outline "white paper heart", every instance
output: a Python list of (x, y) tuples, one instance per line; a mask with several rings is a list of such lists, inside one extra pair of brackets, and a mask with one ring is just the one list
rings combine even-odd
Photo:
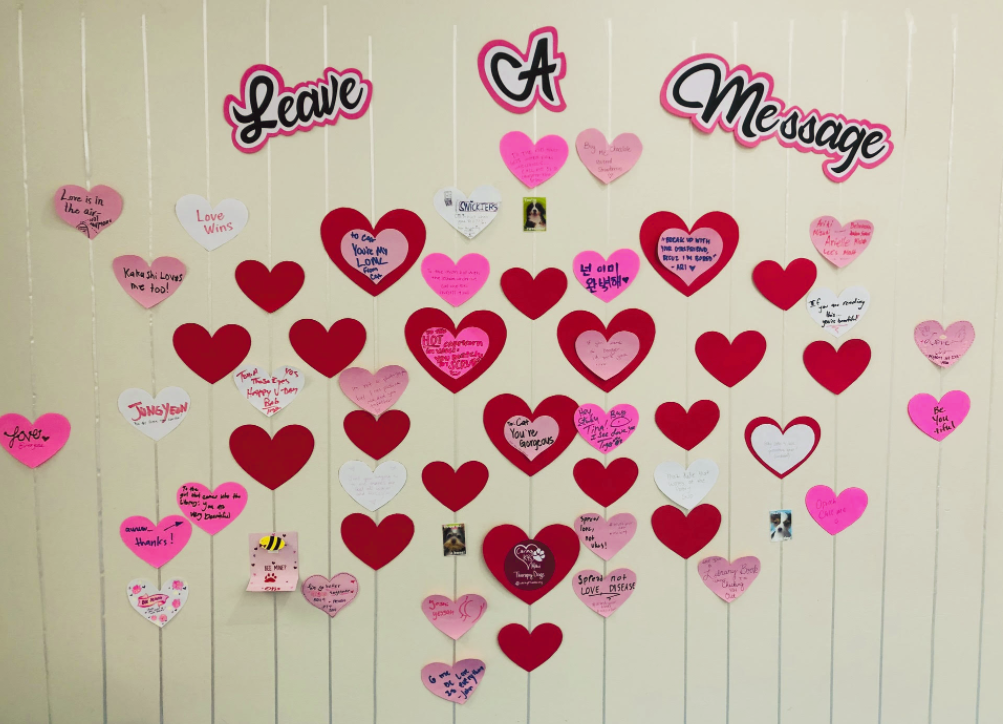
[(448, 187), (438, 190), (433, 197), (433, 203), (436, 210), (452, 227), (471, 240), (493, 221), (500, 209), (501, 201), (500, 192), (492, 186), (484, 185), (474, 189), (469, 198), (464, 195), (462, 191), (454, 187)]
[(126, 592), (130, 603), (134, 610), (152, 623), (162, 628), (177, 615), (185, 604), (188, 596), (188, 587), (187, 582), (179, 578), (166, 580), (162, 590), (158, 590), (156, 584), (144, 579), (135, 579), (128, 584)]
[(845, 288), (838, 297), (831, 289), (823, 287), (814, 290), (807, 295), (806, 302), (808, 313), (817, 324), (837, 338), (853, 328), (869, 307), (870, 295), (866, 288), (858, 286)]
[(749, 438), (749, 443), (755, 452), (766, 465), (780, 474), (785, 473), (801, 463), (812, 451), (816, 442), (815, 432), (808, 425), (802, 424), (792, 425), (784, 432), (778, 427), (772, 424), (761, 424), (754, 429)]
[(179, 387), (166, 387), (154, 398), (144, 389), (130, 388), (121, 393), (118, 402), (119, 412), (132, 426), (153, 440), (158, 441), (176, 428), (183, 420), (187, 414), (190, 406), (190, 398), (187, 392)]
[(365, 463), (358, 461), (348, 461), (339, 469), (339, 479), (346, 492), (358, 503), (369, 511), (376, 511), (395, 497), (403, 487), (406, 481), (406, 469), (401, 463), (394, 461), (387, 461), (378, 466), (374, 472)]
[(270, 376), (263, 368), (252, 365), (248, 365), (235, 370), (233, 378), (238, 389), (247, 401), (269, 418), (288, 405), (305, 386), (305, 375), (298, 369), (287, 365), (279, 366)]
[(671, 500), (686, 509), (693, 509), (702, 501), (716, 483), (719, 475), (718, 465), (712, 460), (706, 459), (694, 460), (687, 469), (675, 462), (669, 461), (659, 464), (654, 471), (654, 478), (658, 489)]
[(208, 200), (196, 194), (182, 196), (176, 203), (176, 213), (180, 222), (188, 234), (207, 251), (213, 251), (232, 239), (240, 233), (248, 221), (248, 209), (241, 201), (234, 199), (223, 199), (214, 209)]

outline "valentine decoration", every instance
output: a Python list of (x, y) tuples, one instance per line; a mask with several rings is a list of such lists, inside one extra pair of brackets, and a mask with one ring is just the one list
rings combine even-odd
[(246, 591), (253, 592), (281, 592), (296, 591), (299, 581), (298, 562), (298, 532), (270, 532), (268, 533), (249, 533), (248, 538), (250, 576)]
[(361, 352), (365, 344), (367, 336), (365, 327), (355, 319), (346, 318), (337, 321), (327, 330), (320, 322), (310, 319), (302, 319), (293, 324), (289, 332), (290, 343), (296, 353), (316, 371), (330, 379), (346, 368)]
[(478, 55), (478, 69), (481, 80), (493, 100), (506, 110), (519, 114), (528, 112), (538, 101), (546, 109), (557, 112), (563, 111), (566, 105), (559, 86), (566, 73), (566, 63), (564, 54), (558, 51), (558, 32), (553, 26), (546, 26), (534, 30), (529, 36), (526, 53), (522, 53), (516, 46), (505, 40), (499, 39), (491, 40), (483, 46)]
[(393, 451), (405, 438), (410, 428), (410, 419), (407, 414), (399, 410), (391, 410), (382, 414), (377, 418), (362, 409), (346, 414), (343, 425), (346, 434), (351, 442), (364, 453), (378, 460)]
[(491, 185), (483, 185), (474, 189), (468, 198), (461, 190), (454, 187), (448, 187), (438, 190), (433, 197), (433, 205), (441, 217), (451, 226), (469, 239), (473, 239), (493, 221), (500, 210), (501, 202), (500, 192)]
[(232, 198), (224, 199), (214, 208), (208, 200), (198, 194), (190, 194), (181, 197), (176, 203), (175, 209), (178, 220), (187, 233), (204, 249), (211, 252), (236, 237), (246, 225), (249, 216), (247, 207), (240, 201)]
[(422, 471), (423, 485), (435, 499), (453, 512), (457, 512), (477, 497), (487, 484), (489, 473), (488, 469), (484, 464), (477, 461), (467, 461), (454, 471), (453, 466), (441, 461), (436, 461), (426, 465)]
[(483, 539), (482, 552), (487, 567), (503, 587), (525, 603), (531, 604), (540, 599), (556, 586), (570, 571), (577, 560), (579, 549), (579, 540), (574, 530), (565, 525), (553, 524), (544, 528), (531, 538), (519, 527), (512, 525), (502, 525), (492, 528)]
[(192, 533), (191, 523), (178, 514), (163, 517), (158, 524), (143, 516), (131, 516), (120, 523), (119, 534), (124, 544), (139, 558), (153, 567), (158, 569), (174, 558), (187, 545)]
[(157, 442), (180, 425), (188, 413), (191, 399), (187, 392), (179, 387), (168, 387), (161, 390), (155, 398), (142, 389), (132, 388), (124, 390), (120, 395), (118, 401), (118, 408), (124, 419), (137, 430)]
[(768, 417), (757, 417), (748, 424), (745, 431), (746, 444), (755, 459), (779, 478), (783, 478), (792, 473), (806, 461), (814, 451), (820, 439), (820, 427), (812, 417), (802, 416), (793, 419), (783, 428), (775, 421)]
[(629, 287), (636, 277), (640, 266), (640, 259), (636, 253), (629, 249), (619, 249), (606, 258), (596, 251), (585, 251), (578, 254), (572, 262), (573, 273), (579, 282), (590, 294), (604, 302), (609, 302)]
[(604, 325), (598, 317), (586, 311), (575, 311), (568, 314), (559, 322), (557, 330), (558, 342), (563, 353), (574, 369), (604, 392), (609, 392), (630, 376), (647, 356), (654, 341), (655, 327), (651, 316), (639, 309), (627, 309), (615, 315), (608, 325)]
[(642, 254), (662, 278), (681, 293), (688, 297), (701, 289), (716, 277), (728, 263), (733, 256), (739, 240), (739, 228), (736, 221), (728, 214), (717, 211), (704, 214), (689, 228), (677, 214), (660, 210), (648, 216), (642, 224), (639, 233)]
[(370, 511), (376, 511), (395, 497), (404, 486), (407, 476), (405, 467), (397, 461), (386, 461), (373, 470), (367, 465), (359, 461), (346, 461), (339, 470), (339, 481), (347, 493), (360, 505)]
[(727, 603), (734, 601), (745, 593), (760, 573), (761, 567), (759, 559), (754, 556), (741, 557), (732, 562), (723, 557), (713, 556), (701, 560), (696, 568), (701, 580), (710, 590)]
[(519, 131), (513, 131), (504, 135), (500, 142), (499, 149), (504, 164), (514, 176), (532, 190), (554, 176), (563, 167), (568, 155), (568, 146), (564, 139), (556, 135), (545, 136), (534, 143), (526, 134)]
[(294, 476), (310, 460), (314, 447), (314, 437), (307, 428), (299, 425), (289, 425), (282, 428), (272, 437), (267, 431), (255, 425), (245, 425), (235, 429), (231, 434), (229, 440), (230, 451), (235, 461), (249, 476), (271, 490), (275, 490)]
[(550, 623), (539, 624), (530, 632), (522, 624), (511, 623), (500, 629), (497, 639), (502, 652), (514, 663), (528, 672), (533, 671), (552, 657), (560, 647), (563, 639), (563, 633), (557, 625)]
[(837, 351), (830, 343), (823, 341), (812, 342), (804, 349), (803, 360), (806, 369), (817, 382), (834, 394), (839, 395), (861, 376), (866, 369), (871, 358), (871, 348), (864, 340), (854, 339), (843, 343)]
[(142, 256), (124, 255), (115, 258), (112, 263), (112, 269), (116, 279), (125, 292), (133, 299), (145, 308), (149, 309), (171, 296), (178, 290), (186, 275), (186, 267), (178, 258), (164, 256), (157, 258), (149, 265)]
[(567, 288), (567, 278), (561, 270), (554, 268), (546, 268), (534, 277), (527, 271), (516, 266), (503, 273), (501, 279), (501, 288), (506, 298), (524, 315), (532, 320), (538, 319), (553, 307), (563, 296)]
[(335, 575), (329, 579), (322, 575), (313, 575), (304, 580), (301, 591), (308, 603), (334, 618), (338, 612), (352, 602), (357, 596), (359, 589), (358, 580), (354, 575), (342, 572)]
[(606, 618), (613, 614), (634, 592), (637, 580), (636, 574), (628, 568), (621, 568), (612, 571), (605, 575), (592, 569), (579, 571), (572, 578), (572, 586), (575, 593), (584, 604), (598, 614)]
[(586, 513), (575, 519), (574, 529), (583, 545), (604, 560), (608, 561), (633, 539), (637, 529), (637, 520), (631, 513), (619, 513), (607, 519), (599, 513)]
[(15, 459), (29, 468), (36, 468), (50, 459), (66, 444), (70, 434), (71, 426), (67, 418), (57, 413), (47, 413), (42, 415), (33, 422), (17, 413), (7, 413), (0, 417), (0, 434), (4, 449)]
[(302, 287), (305, 279), (305, 272), (300, 265), (292, 261), (282, 261), (269, 270), (266, 265), (256, 260), (247, 260), (240, 263), (235, 270), (235, 279), (240, 289), (249, 299), (266, 312), (273, 313), (293, 299)]
[(829, 216), (823, 216), (812, 221), (809, 226), (809, 233), (812, 243), (821, 255), (838, 268), (844, 267), (856, 259), (869, 246), (874, 230), (874, 225), (868, 220), (854, 220), (842, 226), (836, 218)]
[(117, 220), (122, 213), (123, 201), (119, 193), (110, 187), (103, 185), (95, 186), (89, 190), (76, 185), (66, 185), (57, 189), (53, 199), (56, 213), (65, 223), (82, 233), (89, 239), (95, 238), (98, 234)]
[(576, 147), (580, 160), (591, 173), (604, 184), (608, 184), (629, 171), (638, 161), (642, 152), (641, 140), (633, 133), (621, 133), (611, 142), (607, 142), (605, 135), (599, 129), (591, 128), (579, 133), (576, 139)]
[(810, 317), (824, 330), (838, 338), (854, 327), (870, 306), (870, 294), (863, 286), (845, 288), (838, 297), (832, 290), (824, 287), (817, 289), (807, 295), (807, 309)]
[(464, 594), (454, 600), (442, 595), (432, 595), (425, 598), (421, 604), (422, 612), (434, 627), (454, 640), (461, 638), (483, 615), (487, 607), (487, 602), (483, 597), (475, 594)]
[(441, 662), (436, 662), (429, 664), (422, 668), (421, 675), (422, 682), (425, 688), (440, 698), (462, 705), (466, 702), (476, 689), (483, 678), (486, 667), (484, 661), (477, 659), (462, 659), (451, 666)]
[(363, 368), (357, 367), (348, 368), (339, 375), (338, 382), (344, 394), (359, 407), (377, 417), (394, 405), (405, 391), (409, 381), (408, 373), (404, 368), (397, 365), (387, 365), (372, 373)]
[(824, 485), (817, 485), (808, 490), (805, 499), (805, 504), (809, 514), (821, 528), (831, 535), (835, 535), (849, 527), (863, 515), (868, 503), (868, 496), (862, 489), (853, 487), (845, 489), (837, 495), (832, 489)]
[(680, 509), (670, 505), (661, 506), (654, 511), (651, 519), (652, 529), (661, 543), (681, 557), (687, 559), (694, 555), (706, 546), (716, 536), (721, 524), (721, 513), (715, 506), (702, 503), (686, 514)]
[(257, 366), (249, 365), (237, 369), (233, 376), (238, 391), (252, 406), (267, 417), (271, 417), (292, 402), (305, 385), (305, 375), (297, 368), (282, 364), (270, 374)]
[(232, 372), (248, 354), (251, 344), (251, 336), (241, 325), (229, 324), (219, 328), (211, 335), (205, 328), (195, 323), (186, 323), (176, 329), (173, 336), (173, 346), (180, 359), (196, 374), (211, 384), (215, 383)]
[(934, 320), (928, 320), (917, 325), (914, 331), (914, 339), (917, 346), (924, 355), (933, 363), (942, 367), (950, 367), (962, 358), (974, 342), (975, 338), (974, 326), (969, 321), (958, 321), (951, 324), (945, 330), (939, 322)]
[(442, 299), (454, 307), (458, 307), (473, 297), (483, 286), (487, 280), (490, 268), (488, 260), (481, 254), (465, 254), (455, 263), (446, 254), (429, 254), (423, 260), (421, 266), (422, 276), (430, 288)]
[(446, 313), (433, 308), (423, 308), (412, 313), (405, 324), (404, 335), (409, 348), (421, 366), (442, 386), (454, 393), (458, 392), (476, 380), (487, 371), (502, 352), (507, 336), (507, 330), (501, 317), (491, 311), (478, 311), (470, 313), (455, 325)]
[(408, 546), (414, 534), (414, 524), (408, 516), (401, 514), (391, 514), (377, 524), (365, 514), (355, 513), (348, 516), (342, 521), (341, 528), (342, 539), (350, 552), (374, 570), (379, 570), (392, 561)]
[(213, 490), (197, 482), (188, 482), (179, 487), (176, 498), (179, 509), (192, 523), (210, 535), (214, 535), (224, 529), (240, 515), (247, 503), (247, 490), (238, 482), (227, 482), (219, 485)]
[(611, 506), (625, 494), (635, 483), (639, 472), (637, 464), (629, 458), (619, 458), (612, 461), (605, 468), (602, 462), (591, 458), (585, 458), (577, 462), (573, 469), (573, 476), (580, 489), (598, 504), (604, 507)]
[(162, 588), (158, 589), (157, 585), (145, 579), (139, 578), (130, 581), (126, 588), (127, 597), (134, 610), (156, 626), (162, 628), (178, 614), (187, 601), (188, 593), (188, 585), (183, 579), (175, 578), (165, 582)]
[(615, 405), (607, 414), (599, 405), (587, 404), (579, 407), (575, 412), (574, 423), (579, 435), (596, 450), (604, 454), (612, 452), (625, 442), (637, 428), (639, 416), (637, 409), (629, 404)]
[(386, 213), (372, 226), (367, 217), (354, 209), (342, 207), (329, 212), (321, 223), (321, 236), (324, 247), (332, 261), (349, 279), (367, 293), (375, 297), (386, 291), (412, 267), (419, 257), (424, 247), (426, 236), (425, 226), (418, 215), (408, 210), (398, 209)]
[(814, 263), (808, 259), (798, 258), (789, 263), (786, 268), (771, 260), (761, 261), (753, 270), (752, 277), (754, 285), (767, 300), (784, 311), (791, 309), (799, 300), (807, 294), (817, 277), (817, 269)]
[[(509, 394), (502, 394), (491, 399), (485, 407), (483, 417), (484, 427), (490, 440), (502, 455), (527, 475), (534, 475), (555, 460), (572, 442), (576, 434), (573, 417), (577, 404), (567, 396), (557, 395), (546, 398), (532, 411), (520, 397)], [(539, 435), (544, 431), (549, 431), (549, 435)]]
[(726, 336), (716, 331), (710, 331), (703, 334), (697, 339), (695, 346), (696, 355), (702, 366), (717, 380), (728, 387), (733, 387), (744, 379), (759, 365), (766, 353), (766, 339), (759, 331), (748, 330), (736, 336), (730, 343)]
[(699, 400), (691, 405), (689, 411), (677, 402), (665, 402), (656, 409), (655, 418), (656, 425), (666, 438), (686, 450), (691, 450), (708, 436), (715, 428), (720, 418), (720, 409), (712, 400)]
[(954, 390), (943, 395), (939, 400), (932, 395), (921, 393), (914, 396), (908, 401), (908, 415), (916, 427), (934, 440), (941, 441), (953, 432), (966, 418), (970, 409), (970, 398), (964, 391)]
[(685, 467), (673, 461), (664, 462), (655, 467), (654, 478), (658, 489), (675, 503), (686, 509), (693, 509), (699, 505), (716, 483), (719, 475), (718, 465), (711, 459), (697, 459)]

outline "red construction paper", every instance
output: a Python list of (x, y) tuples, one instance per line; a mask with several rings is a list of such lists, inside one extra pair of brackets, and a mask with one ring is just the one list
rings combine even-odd
[(302, 287), (305, 277), (304, 269), (297, 263), (292, 261), (282, 261), (269, 270), (266, 265), (256, 260), (247, 260), (240, 263), (235, 269), (235, 279), (240, 289), (249, 299), (268, 313), (273, 313), (293, 299)]
[(289, 332), (289, 340), (295, 352), (316, 371), (330, 379), (346, 368), (361, 352), (365, 344), (367, 335), (365, 327), (355, 319), (346, 318), (336, 321), (328, 330), (318, 321), (311, 319), (302, 319), (293, 324)]
[(356, 410), (345, 416), (343, 424), (345, 432), (349, 439), (359, 450), (375, 459), (379, 459), (389, 454), (404, 440), (410, 428), (410, 420), (407, 414), (399, 410), (389, 410), (377, 418), (365, 410)]
[(844, 391), (864, 373), (871, 358), (871, 350), (867, 342), (859, 339), (852, 339), (842, 344), (837, 351), (830, 342), (822, 341), (813, 342), (806, 347), (803, 354), (803, 360), (806, 370), (818, 383), (837, 396)]
[(790, 309), (807, 294), (817, 277), (817, 268), (813, 262), (805, 258), (797, 258), (788, 264), (786, 269), (776, 262), (771, 260), (762, 261), (754, 269), (752, 275), (753, 283), (763, 296), (774, 305), (785, 311)]
[(360, 513), (355, 513), (348, 516), (342, 521), (341, 528), (342, 539), (349, 551), (367, 565), (377, 571), (392, 561), (408, 546), (414, 534), (414, 524), (410, 518), (403, 514), (392, 514), (377, 523), (367, 515)]
[[(672, 286), (686, 296), (690, 296), (705, 286), (721, 272), (733, 256), (739, 240), (739, 229), (736, 221), (729, 215), (723, 212), (716, 211), (705, 214), (696, 221), (692, 227), (688, 227), (680, 217), (673, 213), (665, 211), (650, 214), (641, 225), (639, 236), (642, 254), (661, 277)], [(659, 238), (664, 231), (673, 228), (683, 229), (689, 232), (702, 228), (712, 229), (721, 237), (722, 247), (718, 260), (709, 268), (698, 276), (689, 284), (661, 264), (658, 248)]]
[(619, 458), (610, 462), (606, 468), (601, 461), (591, 458), (585, 458), (576, 463), (573, 470), (573, 476), (580, 489), (600, 506), (607, 507), (619, 500), (635, 483), (639, 472), (637, 464), (629, 458)]
[[(426, 229), (419, 216), (411, 211), (399, 209), (388, 212), (381, 217), (374, 228), (367, 217), (354, 209), (342, 207), (329, 212), (322, 221), (320, 231), (324, 247), (334, 264), (354, 283), (374, 298), (386, 291), (412, 267), (421, 255), (426, 240)], [(345, 259), (342, 253), (342, 241), (346, 234), (354, 230), (364, 230), (375, 237), (385, 230), (396, 230), (403, 235), (407, 243), (407, 252), (402, 262), (380, 280), (374, 282)]]
[(738, 334), (733, 341), (729, 342), (726, 336), (718, 332), (712, 331), (702, 334), (697, 340), (695, 347), (697, 358), (705, 369), (716, 379), (728, 387), (733, 387), (744, 379), (758, 366), (766, 353), (766, 339), (759, 331), (749, 330)]
[[(568, 314), (558, 323), (557, 334), (560, 348), (574, 369), (604, 392), (609, 392), (630, 376), (646, 357), (650, 350), (655, 336), (655, 325), (650, 315), (640, 309), (629, 309), (619, 312), (606, 326), (592, 313), (584, 311), (575, 311)], [(596, 330), (608, 339), (618, 332), (627, 331), (636, 335), (640, 344), (638, 353), (620, 372), (606, 380), (602, 379), (586, 367), (578, 355), (575, 344), (580, 334), (590, 330)]]
[(483, 463), (476, 461), (467, 461), (454, 471), (453, 466), (441, 461), (436, 461), (426, 465), (422, 471), (422, 480), (425, 487), (434, 498), (453, 512), (457, 512), (475, 499), (486, 486), (489, 475), (488, 469)]
[(507, 299), (523, 314), (531, 320), (537, 320), (561, 300), (567, 289), (567, 276), (558, 268), (547, 268), (538, 273), (535, 278), (525, 269), (515, 267), (504, 272), (501, 277), (501, 288)]
[[(577, 535), (571, 527), (561, 524), (553, 524), (544, 528), (534, 536), (530, 536), (517, 526), (505, 524), (492, 528), (485, 536), (482, 547), (483, 557), (490, 571), (505, 589), (527, 604), (531, 604), (540, 599), (559, 584), (575, 565), (580, 551), (580, 545)], [(553, 574), (541, 587), (531, 590), (518, 589), (508, 580), (504, 568), (506, 556), (517, 545), (528, 540), (539, 542), (548, 547), (553, 557)]]
[(688, 411), (677, 402), (667, 402), (660, 405), (655, 411), (655, 422), (660, 431), (671, 441), (686, 450), (691, 450), (712, 432), (720, 419), (720, 411), (718, 405), (710, 400), (699, 400), (691, 405)]
[(507, 625), (500, 630), (498, 636), (498, 644), (504, 654), (517, 665), (529, 672), (534, 670), (551, 658), (561, 645), (563, 638), (563, 633), (557, 625), (550, 623), (539, 624), (530, 633), (522, 624), (513, 623)]
[(654, 511), (651, 520), (653, 531), (661, 543), (684, 559), (688, 559), (706, 546), (715, 536), (721, 526), (721, 513), (715, 506), (708, 504), (701, 504), (686, 514), (679, 508), (669, 505), (661, 506)]
[(246, 358), (251, 346), (251, 336), (241, 325), (229, 324), (219, 328), (212, 335), (200, 325), (193, 323), (186, 323), (176, 329), (173, 336), (174, 347), (180, 359), (196, 374), (211, 384), (215, 383), (232, 372)]
[(271, 490), (275, 490), (293, 477), (310, 460), (314, 447), (314, 437), (306, 427), (299, 425), (289, 425), (282, 428), (271, 437), (267, 431), (256, 425), (244, 425), (234, 430), (230, 435), (229, 444), (232, 456), (239, 466), (252, 478)]
[[(577, 435), (573, 417), (578, 405), (571, 399), (562, 395), (557, 395), (546, 398), (533, 410), (519, 397), (509, 394), (502, 394), (491, 399), (485, 406), (483, 417), (484, 426), (490, 440), (502, 455), (523, 472), (531, 476), (543, 469), (557, 458), (571, 443)], [(531, 460), (510, 444), (506, 438), (506, 422), (514, 416), (523, 416), (532, 420), (542, 416), (550, 416), (559, 424), (559, 432), (555, 443)]]
[[(440, 310), (432, 308), (422, 308), (411, 314), (404, 327), (405, 341), (417, 361), (438, 383), (455, 394), (476, 380), (488, 370), (501, 353), (504, 348), (507, 337), (507, 332), (504, 322), (500, 316), (491, 311), (478, 311), (467, 314), (456, 326), (449, 316)], [(451, 376), (426, 355), (422, 345), (422, 337), (430, 329), (444, 329), (455, 338), (463, 329), (481, 329), (487, 335), (488, 345), (483, 351), (483, 357), (465, 372), (456, 377)]]

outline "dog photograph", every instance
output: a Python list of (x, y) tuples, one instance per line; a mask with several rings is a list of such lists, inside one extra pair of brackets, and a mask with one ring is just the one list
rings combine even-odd
[(546, 198), (524, 197), (523, 201), (524, 207), (524, 231), (539, 232), (543, 232), (547, 230), (546, 225)]
[(458, 555), (465, 555), (466, 551), (464, 524), (450, 524), (442, 526), (443, 544), (443, 556)]
[(772, 541), (781, 542), (792, 538), (791, 514), (791, 510), (776, 510), (770, 512), (770, 537)]

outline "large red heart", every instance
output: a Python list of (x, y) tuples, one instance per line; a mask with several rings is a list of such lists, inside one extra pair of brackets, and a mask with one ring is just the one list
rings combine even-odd
[(455, 470), (446, 462), (436, 461), (426, 465), (422, 471), (422, 480), (425, 487), (432, 496), (442, 504), (454, 512), (459, 511), (478, 496), (487, 483), (489, 474), (488, 469), (483, 463), (476, 461), (467, 461)]
[[(571, 527), (561, 524), (553, 524), (543, 528), (532, 538), (516, 525), (504, 524), (492, 528), (483, 539), (482, 552), (486, 565), (503, 587), (525, 603), (532, 604), (558, 585), (571, 570), (577, 561), (580, 549), (580, 543), (577, 535)], [(507, 555), (517, 545), (530, 539), (547, 546), (554, 558), (554, 569), (550, 579), (538, 588), (530, 590), (521, 590), (512, 585), (507, 579), (504, 566)]]
[(497, 639), (502, 652), (513, 662), (528, 672), (537, 668), (551, 658), (561, 645), (563, 640), (563, 633), (557, 625), (550, 623), (538, 624), (531, 633), (521, 624), (513, 623), (507, 625), (500, 630)]
[(365, 514), (355, 513), (349, 515), (342, 521), (341, 528), (342, 539), (350, 552), (374, 570), (378, 570), (392, 561), (405, 549), (412, 539), (414, 532), (414, 522), (405, 514), (391, 514), (378, 523)]
[[(511, 394), (501, 394), (489, 400), (484, 409), (483, 420), (488, 437), (502, 455), (523, 472), (531, 476), (543, 469), (557, 458), (571, 443), (577, 434), (573, 419), (574, 413), (578, 406), (572, 399), (562, 395), (557, 395), (546, 398), (533, 410), (519, 397)], [(542, 416), (549, 416), (557, 422), (559, 427), (558, 437), (552, 445), (531, 460), (510, 444), (505, 437), (506, 422), (515, 416), (522, 416), (532, 420)]]
[[(813, 454), (820, 440), (821, 432), (818, 422), (811, 417), (805, 416), (794, 418), (783, 428), (772, 418), (762, 416), (752, 420), (746, 427), (745, 440), (748, 448), (755, 459), (768, 470), (781, 479), (794, 472)], [(757, 441), (754, 434), (763, 438)], [(778, 455), (771, 455), (774, 450), (778, 451)], [(777, 445), (783, 440), (783, 448)], [(764, 428), (759, 433), (755, 432), (760, 428)], [(788, 432), (793, 437), (787, 438)], [(810, 430), (810, 435), (804, 429)], [(766, 460), (760, 453), (766, 456)]]
[(744, 379), (758, 366), (766, 353), (766, 338), (756, 330), (748, 330), (737, 335), (733, 342), (729, 342), (726, 336), (718, 332), (712, 331), (704, 333), (697, 339), (695, 349), (697, 357), (705, 369), (716, 379), (728, 387), (732, 387)]
[(293, 299), (302, 287), (305, 276), (303, 268), (297, 263), (292, 261), (283, 261), (274, 266), (271, 270), (264, 264), (256, 260), (247, 260), (240, 263), (235, 270), (235, 279), (240, 289), (250, 300), (269, 313), (273, 313)]
[(294, 476), (310, 460), (314, 447), (314, 437), (307, 428), (299, 425), (289, 425), (282, 428), (272, 437), (263, 429), (256, 425), (244, 425), (234, 430), (231, 434), (229, 444), (233, 458), (247, 474), (270, 490), (275, 490)]
[[(366, 216), (354, 209), (342, 207), (329, 212), (322, 221), (320, 232), (324, 247), (334, 264), (354, 283), (374, 298), (387, 290), (411, 268), (418, 259), (424, 247), (426, 236), (425, 226), (418, 215), (408, 210), (399, 209), (388, 212), (379, 219), (374, 230)], [(342, 254), (341, 246), (344, 236), (354, 230), (363, 230), (375, 236), (388, 229), (396, 230), (405, 236), (408, 246), (407, 254), (402, 263), (378, 281), (374, 281), (349, 264)]]
[(606, 468), (602, 462), (592, 458), (585, 458), (576, 463), (573, 469), (573, 476), (580, 489), (598, 504), (605, 508), (619, 500), (635, 483), (639, 472), (637, 464), (629, 458), (619, 458), (612, 461)]
[(702, 504), (690, 511), (688, 516), (678, 508), (668, 505), (657, 508), (652, 515), (651, 522), (654, 533), (661, 543), (683, 558), (688, 559), (707, 545), (714, 537), (720, 528), (721, 520), (721, 513), (714, 505)]
[(567, 276), (558, 268), (546, 268), (534, 277), (525, 269), (515, 267), (504, 272), (501, 277), (501, 286), (503, 293), (515, 308), (531, 320), (537, 320), (553, 307), (563, 296), (567, 288)]
[(691, 405), (688, 411), (680, 404), (675, 402), (662, 403), (656, 410), (655, 415), (656, 426), (669, 440), (686, 450), (691, 450), (711, 433), (720, 419), (720, 411), (718, 405), (710, 400), (699, 400)]
[(356, 319), (346, 318), (333, 323), (328, 330), (318, 321), (310, 319), (302, 319), (293, 324), (289, 332), (290, 343), (296, 353), (315, 370), (330, 379), (346, 368), (358, 355), (365, 345), (367, 333), (365, 327)]
[(789, 310), (803, 297), (807, 294), (817, 277), (817, 268), (813, 262), (804, 258), (798, 258), (789, 263), (785, 269), (777, 262), (770, 260), (761, 261), (753, 270), (752, 277), (755, 286), (766, 299), (782, 310)]
[(349, 439), (359, 450), (376, 459), (386, 456), (400, 444), (409, 432), (410, 420), (407, 414), (399, 410), (391, 410), (384, 413), (377, 418), (367, 411), (357, 410), (347, 414), (342, 425)]
[[(699, 218), (692, 227), (687, 227), (684, 221), (674, 213), (663, 211), (650, 214), (642, 224), (639, 234), (642, 253), (659, 275), (672, 286), (686, 296), (690, 296), (714, 279), (728, 263), (734, 254), (739, 238), (739, 229), (737, 223), (729, 214), (717, 211), (708, 213)], [(723, 245), (718, 261), (689, 284), (665, 267), (659, 259), (658, 242), (661, 235), (666, 229), (684, 229), (689, 233), (698, 228), (711, 228), (719, 234)]]
[[(650, 315), (640, 309), (627, 309), (615, 315), (608, 325), (603, 325), (600, 319), (590, 312), (582, 311), (575, 311), (568, 314), (559, 322), (557, 330), (559, 345), (566, 358), (581, 375), (605, 392), (609, 392), (630, 376), (646, 357), (652, 346), (655, 334), (655, 325)], [(595, 329), (603, 334), (607, 340), (617, 333), (623, 331), (630, 332), (637, 336), (639, 343), (639, 349), (635, 357), (618, 373), (607, 380), (603, 380), (588, 368), (579, 358), (576, 348), (576, 342), (581, 333)]]
[[(450, 317), (440, 310), (433, 308), (422, 308), (411, 314), (405, 325), (405, 341), (417, 361), (432, 377), (444, 387), (454, 393), (458, 392), (476, 380), (487, 371), (502, 352), (507, 338), (507, 332), (504, 322), (500, 316), (491, 311), (478, 311), (468, 314), (455, 326)], [(446, 373), (427, 356), (421, 345), (423, 335), (428, 329), (445, 328), (454, 338), (465, 328), (478, 328), (487, 334), (489, 343), (482, 358), (467, 371), (455, 378)]]
[(244, 360), (251, 347), (251, 336), (241, 325), (231, 324), (221, 327), (212, 335), (200, 325), (193, 323), (186, 323), (176, 329), (173, 336), (173, 345), (180, 359), (194, 372), (212, 385), (229, 374)]
[(871, 349), (865, 341), (858, 339), (852, 339), (842, 344), (838, 351), (827, 341), (816, 341), (806, 347), (803, 354), (803, 362), (810, 375), (821, 385), (837, 396), (849, 387), (866, 369), (871, 358)]

